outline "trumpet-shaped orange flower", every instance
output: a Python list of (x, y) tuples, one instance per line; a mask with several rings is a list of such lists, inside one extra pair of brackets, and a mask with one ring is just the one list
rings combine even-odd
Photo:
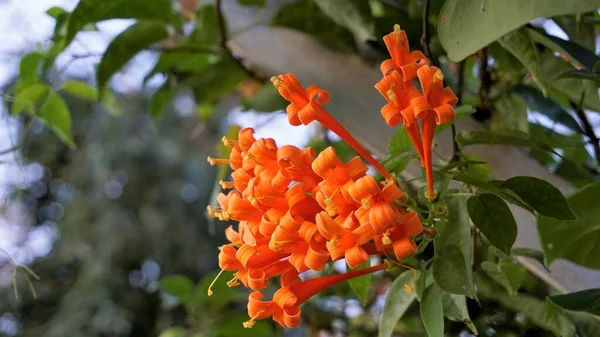
[(305, 90), (293, 74), (285, 74), (272, 77), (271, 80), (281, 95), (290, 102), (286, 110), (291, 125), (307, 125), (315, 121), (317, 121), (340, 137), (380, 172), (386, 178), (391, 178), (390, 173), (377, 161), (370, 154), (341, 124), (326, 111), (321, 107), (329, 101), (329, 95), (326, 91), (315, 85), (311, 85)]
[(375, 272), (387, 268), (386, 263), (375, 266), (342, 274), (338, 274), (316, 278), (302, 282), (294, 279), (295, 282), (288, 286), (284, 286), (275, 293), (271, 301), (262, 301), (263, 294), (259, 292), (253, 292), (249, 297), (248, 308), (248, 312), (251, 319), (243, 324), (248, 328), (253, 326), (255, 321), (271, 317), (283, 327), (292, 328), (299, 326), (301, 322), (301, 314), (299, 306), (308, 299), (318, 293), (334, 285), (349, 279)]
[(401, 74), (404, 81), (409, 82), (417, 77), (417, 70), (424, 65), (430, 63), (421, 51), (415, 51), (411, 52), (406, 32), (400, 29), (400, 27), (397, 23), (394, 27), (393, 32), (384, 36), (383, 40), (392, 58), (385, 61), (381, 64), (381, 71), (384, 76), (388, 74), (393, 70), (397, 70)]
[(431, 66), (425, 66), (416, 71), (423, 91), (423, 96), (414, 99), (410, 102), (415, 111), (415, 116), (422, 121), (422, 140), (427, 183), (428, 187), (428, 197), (432, 199), (435, 198), (435, 192), (433, 184), (432, 154), (432, 145), (436, 125), (452, 121), (455, 117), (455, 113), (452, 106), (457, 103), (458, 99), (450, 87), (443, 87), (443, 82), (444, 76), (442, 72), (439, 68)]

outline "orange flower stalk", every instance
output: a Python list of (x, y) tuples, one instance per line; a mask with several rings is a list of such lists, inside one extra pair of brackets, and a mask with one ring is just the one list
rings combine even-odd
[(271, 80), (281, 95), (283, 97), (290, 102), (286, 110), (290, 124), (295, 126), (302, 125), (307, 125), (314, 121), (317, 121), (336, 134), (362, 156), (382, 174), (387, 179), (391, 178), (391, 174), (377, 161), (370, 154), (342, 125), (325, 110), (320, 106), (329, 102), (329, 96), (328, 92), (315, 85), (311, 85), (305, 90), (293, 74), (285, 74), (272, 77)]

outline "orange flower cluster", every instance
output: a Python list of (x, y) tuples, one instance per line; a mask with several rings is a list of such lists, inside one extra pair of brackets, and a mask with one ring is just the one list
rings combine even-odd
[[(433, 184), (432, 153), (432, 145), (436, 125), (452, 121), (456, 117), (452, 106), (457, 103), (458, 99), (451, 89), (443, 86), (444, 75), (440, 69), (434, 66), (429, 66), (429, 62), (423, 53), (419, 51), (411, 52), (406, 34), (398, 25), (394, 25), (394, 31), (382, 38), (392, 58), (383, 62), (380, 68), (384, 77), (375, 86), (388, 102), (380, 111), (388, 126), (393, 126), (402, 123), (416, 150), (426, 171), (427, 191), (427, 197), (431, 200), (435, 199), (436, 193)], [(420, 83), (421, 91), (412, 84), (417, 77)], [(421, 129), (417, 126), (420, 119)]]
[[(230, 227), (226, 229), (226, 236), (231, 243), (222, 247), (219, 256), (219, 265), (224, 270), (235, 272), (235, 278), (227, 283), (231, 286), (241, 284), (254, 290), (249, 299), (248, 309), (251, 320), (244, 325), (251, 328), (255, 319), (271, 317), (284, 327), (294, 327), (300, 324), (299, 305), (311, 296), (336, 283), (385, 268), (385, 264), (341, 274), (321, 277), (301, 282), (298, 274), (308, 270), (321, 271), (327, 263), (344, 257), (351, 268), (356, 268), (368, 261), (371, 254), (394, 254), (396, 258), (403, 259), (415, 253), (417, 248), (412, 238), (423, 230), (419, 217), (416, 213), (406, 211), (401, 205), (406, 196), (392, 179), (380, 184), (367, 173), (367, 166), (357, 157), (346, 163), (339, 159), (332, 147), (327, 148), (316, 156), (311, 148), (301, 149), (290, 145), (278, 147), (272, 138), (255, 139), (251, 127), (240, 130), (237, 142), (223, 138), (224, 143), (232, 148), (228, 159), (209, 159), (210, 164), (230, 164), (233, 181), (221, 182), (222, 187), (233, 189), (228, 193), (218, 195), (219, 209), (209, 208), (209, 214), (222, 220), (234, 220), (240, 222), (237, 231)], [(280, 275), (281, 287), (270, 301), (262, 301), (260, 290), (266, 287), (269, 279)]]
[[(311, 148), (300, 149), (291, 145), (280, 147), (270, 138), (255, 139), (252, 128), (241, 129), (236, 141), (223, 138), (224, 144), (231, 148), (230, 158), (220, 159), (207, 158), (211, 164), (228, 164), (233, 171), (231, 181), (221, 181), (222, 187), (232, 191), (218, 196), (219, 209), (208, 208), (209, 214), (222, 220), (234, 220), (240, 222), (237, 231), (230, 227), (224, 232), (231, 243), (222, 247), (219, 256), (219, 265), (224, 270), (233, 271), (235, 276), (227, 285), (232, 286), (241, 284), (255, 291), (249, 297), (248, 312), (251, 319), (243, 324), (250, 328), (256, 320), (271, 317), (283, 327), (297, 327), (300, 323), (300, 304), (312, 296), (337, 283), (386, 268), (386, 264), (303, 281), (298, 274), (308, 270), (321, 271), (327, 263), (344, 258), (350, 268), (356, 268), (369, 260), (369, 254), (392, 254), (402, 260), (418, 251), (412, 238), (424, 230), (417, 213), (407, 211), (403, 206), (407, 196), (397, 185), (393, 176), (356, 141), (349, 132), (322, 107), (329, 99), (329, 93), (314, 84), (304, 89), (292, 73), (271, 78), (272, 82), (283, 97), (290, 102), (286, 109), (290, 125), (307, 125), (316, 121), (338, 135), (383, 175), (385, 181), (379, 182), (367, 173), (367, 168), (358, 156), (345, 164), (330, 146), (317, 155)], [(383, 38), (393, 58), (383, 62), (380, 69), (385, 77), (375, 86), (389, 102), (381, 112), (389, 126), (402, 122), (416, 149), (427, 172), (428, 198), (434, 199), (431, 147), (435, 125), (452, 120), (455, 116), (452, 106), (458, 100), (449, 88), (443, 88), (443, 75), (438, 68), (429, 66), (428, 61), (420, 51), (410, 52), (406, 35), (396, 24), (394, 31)], [(263, 301), (261, 291), (273, 277), (279, 277), (281, 286), (270, 301)], [(412, 81), (418, 77), (422, 91), (413, 86)]]

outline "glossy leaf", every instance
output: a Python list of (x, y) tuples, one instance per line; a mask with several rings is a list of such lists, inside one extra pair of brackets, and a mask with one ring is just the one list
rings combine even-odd
[(469, 291), (468, 286), (473, 281), (469, 280), (467, 270), (471, 266), (467, 266), (465, 262), (465, 258), (459, 247), (455, 245), (450, 244), (445, 246), (437, 252), (437, 255), (433, 263), (433, 276), (438, 286), (444, 291), (455, 294), (467, 294)]
[(495, 195), (487, 193), (470, 197), (467, 203), (469, 215), (474, 224), (489, 241), (496, 247), (505, 253), (510, 255), (510, 250), (516, 239), (518, 230), (516, 222), (509, 208), (503, 200)]
[(413, 146), (411, 141), (404, 127), (399, 127), (394, 134), (390, 142), (389, 147), (389, 156), (396, 156), (412, 150)]
[(594, 25), (588, 24), (584, 24), (585, 20), (593, 18), (593, 13), (590, 14), (568, 15), (554, 17), (553, 20), (567, 35), (570, 41), (574, 42), (593, 51), (596, 49), (596, 37)]
[(501, 187), (511, 190), (519, 196), (522, 200), (533, 208), (538, 212), (543, 215), (563, 220), (573, 220), (575, 217), (566, 199), (560, 191), (551, 184), (538, 178), (532, 177), (520, 176), (508, 179), (502, 183)]
[(426, 288), (421, 301), (420, 310), (421, 317), (426, 330), (429, 337), (443, 337), (444, 333), (444, 320), (442, 296), (442, 292), (435, 283)]
[(545, 306), (545, 324), (547, 325), (549, 321), (561, 312), (561, 309), (550, 300), (549, 297), (546, 297)]
[(188, 277), (181, 275), (172, 275), (161, 278), (160, 283), (160, 289), (165, 292), (175, 297), (182, 298), (190, 294), (193, 290), (194, 284)]
[(114, 73), (120, 69), (139, 52), (153, 44), (166, 38), (168, 35), (167, 29), (163, 23), (156, 21), (141, 21), (131, 26), (116, 37), (109, 45), (98, 67), (97, 74), (97, 82), (99, 88), (103, 88)]
[(47, 84), (37, 82), (29, 85), (23, 88), (16, 93), (11, 107), (11, 111), (13, 115), (18, 115), (24, 111), (32, 115), (34, 115), (36, 111), (36, 108), (48, 92), (50, 88)]
[(501, 97), (495, 102), (494, 106), (497, 112), (497, 114), (492, 115), (492, 129), (497, 132), (508, 131), (508, 132), (517, 131), (525, 133), (529, 133), (529, 128), (527, 104), (520, 96), (513, 94)]
[(600, 0), (573, 0), (566, 2), (562, 0), (529, 1), (515, 0), (492, 1), (480, 0), (447, 0), (440, 12), (438, 26), (439, 38), (450, 59), (455, 62), (459, 61), (474, 53), (509, 32), (523, 25), (536, 18), (579, 13), (593, 11), (600, 8)]
[(548, 84), (550, 87), (564, 95), (572, 102), (579, 103), (584, 96), (583, 106), (595, 111), (600, 111), (600, 100), (597, 91), (597, 85), (591, 81), (575, 78), (569, 78), (559, 79), (562, 74), (575, 69), (572, 65), (557, 57), (549, 50), (540, 53), (540, 72), (544, 82)]
[(170, 72), (189, 73), (201, 73), (219, 61), (220, 57), (216, 55), (199, 53), (200, 52), (188, 52), (168, 51), (161, 54), (154, 67), (146, 76), (145, 81), (149, 80), (154, 75), (158, 73)]
[(416, 298), (416, 292), (406, 292), (404, 285), (412, 283), (413, 271), (405, 271), (393, 282), (388, 292), (379, 323), (379, 337), (390, 337), (398, 320), (401, 318)]
[[(448, 208), (448, 216), (447, 221), (444, 221), (440, 231), (436, 237), (434, 242), (437, 255), (439, 256), (442, 250), (448, 246), (457, 247), (463, 258), (463, 263), (454, 260), (453, 264), (458, 265), (465, 265), (464, 273), (461, 271), (457, 282), (450, 283), (454, 288), (454, 283), (463, 283), (455, 288), (461, 288), (461, 292), (472, 298), (474, 294), (472, 271), (470, 267), (472, 262), (472, 249), (471, 228), (467, 211), (467, 197), (458, 195), (456, 196), (448, 196), (444, 199)], [(446, 271), (438, 268), (438, 275), (435, 280), (440, 279)], [(457, 255), (452, 247), (450, 254)], [(462, 288), (464, 284), (466, 288)], [(451, 256), (446, 256), (445, 259)]]
[(170, 0), (154, 0), (150, 6), (146, 0), (113, 0), (109, 1), (101, 0), (81, 0), (71, 14), (68, 23), (66, 38), (66, 45), (68, 46), (79, 31), (84, 28), (86, 24), (98, 22), (111, 19), (127, 19), (150, 20), (156, 20), (164, 22), (169, 22), (173, 18), (172, 9), (172, 5)]
[(481, 265), (486, 274), (499, 284), (512, 296), (516, 295), (518, 290), (521, 286), (525, 279), (527, 272), (525, 268), (516, 262), (509, 261), (496, 264), (489, 261), (484, 261)]
[(527, 28), (527, 31), (530, 37), (536, 42), (541, 44), (566, 57), (572, 62), (589, 70), (592, 70), (595, 64), (600, 61), (600, 58), (593, 52), (577, 43), (568, 40), (564, 40), (558, 37), (547, 34), (546, 32), (538, 29)]
[(539, 57), (537, 48), (525, 28), (514, 30), (501, 37), (498, 41), (501, 46), (507, 50), (525, 66), (531, 74), (534, 81), (546, 92), (545, 84), (542, 80), (539, 73)]
[(561, 74), (557, 79), (558, 82), (558, 80), (567, 79), (581, 79), (595, 82), (598, 85), (600, 85), (600, 74), (586, 70), (571, 70)]
[(549, 299), (555, 304), (565, 309), (575, 311), (585, 311), (593, 314), (600, 315), (600, 288), (596, 288), (594, 289), (589, 289), (581, 291), (565, 294), (549, 296)]
[(76, 148), (71, 133), (71, 117), (69, 109), (63, 98), (57, 93), (53, 91), (50, 91), (40, 109), (38, 116), (65, 144), (71, 148)]
[(574, 324), (576, 328), (578, 337), (595, 337), (600, 335), (600, 325), (598, 321), (598, 316), (597, 316), (583, 312), (567, 312), (566, 314)]
[(44, 55), (38, 52), (32, 52), (25, 55), (21, 58), (19, 69), (19, 83), (27, 84), (38, 81), (38, 73), (40, 64), (44, 57)]
[(445, 317), (453, 321), (457, 321), (462, 322), (472, 331), (474, 335), (479, 335), (476, 327), (471, 320), (467, 307), (466, 299), (465, 295), (460, 295), (445, 293), (442, 296), (443, 310)]
[(68, 80), (61, 86), (61, 90), (74, 96), (82, 99), (89, 100), (98, 100), (98, 91), (87, 83), (83, 81), (75, 80)]
[[(371, 274), (367, 274), (362, 276), (353, 278), (348, 280), (350, 287), (354, 293), (359, 299), (363, 305), (366, 305), (368, 298), (369, 290), (371, 286)], [(352, 269), (348, 267), (348, 271), (353, 270), (357, 270), (366, 268), (370, 267), (370, 262), (367, 262), (356, 268)]]
[(531, 109), (545, 115), (553, 121), (564, 125), (572, 130), (582, 134), (584, 133), (577, 121), (557, 102), (550, 97), (546, 97), (536, 88), (527, 85), (519, 84), (512, 90), (525, 99), (529, 105)]
[(375, 25), (370, 6), (367, 1), (359, 0), (315, 0), (315, 2), (322, 12), (337, 24), (351, 31), (356, 38), (360, 41), (376, 40), (375, 33)]
[(461, 154), (459, 163), (465, 163), (469, 162), (471, 163), (464, 166), (464, 174), (473, 177), (482, 181), (488, 181), (493, 180), (492, 170), (489, 164), (485, 162), (481, 161), (481, 158), (475, 155), (471, 154)]
[(347, 52), (357, 52), (356, 43), (352, 32), (337, 24), (321, 11), (314, 1), (310, 0), (302, 0), (282, 6), (273, 19), (273, 24), (279, 26), (283, 26), (301, 31), (315, 37), (326, 46), (335, 50)]
[(559, 155), (556, 151), (547, 145), (542, 143), (537, 142), (531, 138), (528, 134), (514, 131), (509, 133), (492, 132), (484, 131), (460, 131), (456, 137), (456, 141), (461, 147), (478, 144), (499, 145), (511, 145), (544, 150)]
[(511, 249), (511, 256), (522, 256), (530, 258), (535, 260), (541, 264), (544, 265), (544, 256), (543, 252), (540, 251), (535, 249), (523, 247), (517, 247), (519, 248), (515, 248)]
[(539, 217), (537, 226), (541, 243), (546, 259), (546, 265), (550, 265), (555, 260), (561, 258), (567, 259), (580, 265), (591, 268), (600, 269), (600, 246), (596, 243), (600, 242), (600, 207), (598, 207), (598, 195), (600, 195), (600, 183), (596, 182), (586, 186), (578, 191), (567, 199), (571, 208), (577, 219), (564, 221), (553, 218), (542, 216)]

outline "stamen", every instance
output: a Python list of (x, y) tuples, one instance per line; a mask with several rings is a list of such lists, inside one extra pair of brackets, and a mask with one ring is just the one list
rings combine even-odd
[(209, 156), (208, 158), (207, 156), (207, 160), (212, 166), (216, 165), (229, 164), (230, 160), (229, 159), (225, 159), (217, 158), (216, 159)]
[(397, 98), (396, 94), (391, 90), (391, 89), (387, 91), (386, 94), (388, 97), (392, 102), (396, 102)]
[(238, 145), (239, 142), (234, 140), (229, 140), (231, 139), (226, 138), (226, 136), (223, 136), (222, 139), (223, 144), (228, 147), (232, 147), (231, 148), (237, 145)]
[(216, 281), (225, 270), (226, 269), (221, 269), (221, 270), (217, 275), (213, 281), (211, 283), (208, 288), (207, 292), (208, 296), (212, 296), (213, 292), (211, 289), (212, 287)]
[(240, 285), (240, 282), (238, 282), (239, 278), (238, 280), (237, 276), (234, 276), (234, 278), (230, 280), (226, 283), (228, 287), (232, 288)]
[(371, 207), (370, 199), (368, 196), (367, 198), (363, 198), (361, 201), (361, 204), (363, 208), (368, 209)]
[(219, 182), (220, 186), (224, 189), (230, 189), (234, 187), (234, 182), (227, 181), (221, 180)]
[(394, 26), (394, 30), (392, 31), (396, 34), (400, 34), (401, 33), (401, 29), (399, 24), (395, 24)]
[(255, 322), (255, 321), (264, 311), (265, 310), (260, 310), (262, 311), (257, 312), (251, 319), (243, 323), (244, 328), (251, 328), (254, 326)]
[(389, 245), (393, 243), (389, 237), (389, 236), (391, 233), (392, 232), (388, 229), (383, 235), (382, 242), (385, 245)]
[(326, 242), (326, 247), (328, 250), (332, 250), (336, 248), (338, 245), (338, 241), (334, 239), (331, 240)]
[(273, 84), (276, 88), (279, 88), (282, 84), (282, 82), (278, 76), (272, 76), (270, 79)]
[(443, 81), (444, 77), (444, 76), (441, 70), (437, 70), (436, 73), (435, 73), (432, 81), (435, 83)]

